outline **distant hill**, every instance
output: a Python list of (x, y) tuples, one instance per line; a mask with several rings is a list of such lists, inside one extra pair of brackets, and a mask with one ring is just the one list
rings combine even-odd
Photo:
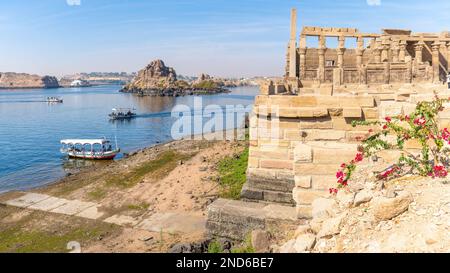
[(0, 73), (0, 88), (3, 89), (26, 88), (56, 88), (60, 87), (59, 83), (56, 77), (48, 76), (30, 75), (32, 74), (7, 72), (8, 73)]

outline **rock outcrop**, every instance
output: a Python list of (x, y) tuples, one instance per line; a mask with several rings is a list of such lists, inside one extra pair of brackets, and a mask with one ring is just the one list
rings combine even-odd
[(22, 73), (13, 73), (10, 72), (6, 73), (0, 73), (0, 88), (6, 89), (25, 88), (56, 88), (60, 87), (59, 83), (56, 77), (48, 76), (43, 76), (33, 75)]
[(159, 96), (174, 96), (200, 94), (212, 94), (225, 92), (228, 91), (211, 80), (205, 78), (203, 81), (197, 81), (191, 84), (185, 81), (179, 80), (178, 81), (176, 71), (172, 68), (166, 66), (162, 60), (154, 60), (147, 67), (140, 71), (134, 80), (123, 88), (120, 92), (129, 93), (137, 93), (142, 95)]

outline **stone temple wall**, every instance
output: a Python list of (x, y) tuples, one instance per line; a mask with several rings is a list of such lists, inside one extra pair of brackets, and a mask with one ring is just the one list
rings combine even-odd
[[(378, 120), (388, 116), (396, 116), (413, 112), (417, 102), (433, 99), (435, 91), (448, 98), (450, 94), (442, 85), (425, 84), (421, 85), (387, 86), (346, 93), (341, 89), (341, 93), (321, 95), (319, 91), (311, 91), (316, 94), (288, 95), (284, 93), (274, 94), (275, 89), (282, 90), (271, 84), (262, 87), (262, 94), (256, 98), (254, 112), (250, 122), (250, 153), (248, 173), (248, 181), (242, 192), (242, 198), (247, 201), (270, 202), (296, 206), (298, 218), (311, 218), (311, 203), (317, 198), (329, 195), (328, 188), (336, 186), (336, 173), (342, 163), (352, 160), (356, 155), (360, 141), (368, 136), (370, 128), (364, 126), (352, 127), (352, 120)], [(442, 118), (443, 127), (450, 125), (450, 113), (444, 112)], [(387, 153), (379, 159), (385, 160), (387, 164), (392, 163), (396, 156)], [(413, 150), (419, 147), (417, 143), (410, 142), (405, 146)], [(368, 164), (367, 160), (361, 164)]]

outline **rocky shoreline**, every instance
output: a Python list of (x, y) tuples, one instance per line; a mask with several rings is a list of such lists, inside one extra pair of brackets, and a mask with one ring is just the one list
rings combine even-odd
[(176, 71), (171, 67), (166, 66), (162, 59), (153, 61), (143, 69), (142, 69), (131, 83), (123, 87), (119, 92), (126, 93), (131, 93), (138, 94), (142, 96), (175, 96), (198, 95), (202, 95), (224, 93), (231, 92), (226, 88), (224, 83), (216, 81), (207, 75), (200, 76), (199, 79), (193, 82), (189, 82), (177, 79)]
[(15, 73), (11, 72), (3, 73), (0, 72), (0, 89), (20, 89), (43, 88), (57, 88), (61, 87), (59, 83), (57, 78), (52, 76), (46, 76), (32, 75), (24, 73)]

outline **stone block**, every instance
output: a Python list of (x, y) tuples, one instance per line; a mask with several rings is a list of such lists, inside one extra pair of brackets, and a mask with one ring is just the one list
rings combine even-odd
[(298, 118), (299, 116), (298, 109), (296, 108), (290, 108), (280, 107), (279, 110), (279, 114), (278, 112), (279, 117), (290, 118)]
[(324, 191), (311, 190), (307, 190), (298, 188), (295, 188), (293, 192), (293, 198), (295, 202), (299, 205), (311, 205), (315, 199), (323, 197), (326, 197), (328, 194), (328, 192)]
[(294, 164), (294, 171), (295, 175), (301, 176), (312, 175), (335, 175), (337, 170), (339, 169), (340, 163), (330, 164), (322, 164), (312, 163), (314, 164), (308, 163), (310, 164)]
[(260, 159), (260, 164), (261, 168), (274, 169), (281, 169), (292, 170), (293, 168), (293, 162), (288, 160), (274, 160), (262, 159), (261, 161)]
[(306, 95), (301, 95), (303, 96), (292, 97), (290, 101), (290, 105), (293, 107), (314, 107), (318, 106), (318, 104), (316, 96), (310, 95), (304, 96)]
[(300, 121), (300, 129), (333, 129), (333, 121), (330, 119), (325, 119), (321, 118), (323, 119), (312, 119), (310, 120), (304, 119)]
[(357, 151), (356, 149), (337, 149), (317, 148), (313, 148), (313, 161), (314, 163), (323, 164), (334, 164), (338, 167), (341, 163), (347, 162), (353, 159), (354, 159), (355, 155), (356, 155)]
[(339, 106), (343, 108), (352, 107), (374, 107), (375, 105), (375, 101), (373, 96), (340, 96), (339, 99)]
[(380, 116), (378, 108), (364, 108), (362, 109), (364, 116), (364, 118), (367, 120), (377, 120), (381, 117)]
[(41, 194), (32, 193), (28, 193), (18, 198), (11, 200), (5, 202), (6, 205), (23, 208), (26, 208), (30, 206), (45, 200), (46, 199), (50, 198), (50, 196)]
[[(336, 187), (337, 183), (336, 175), (315, 175), (313, 176), (312, 177), (312, 188), (315, 190), (320, 190), (327, 191), (331, 188), (332, 188)], [(336, 167), (335, 172), (337, 172), (338, 168), (337, 164)]]
[(295, 186), (298, 187), (305, 189), (310, 189), (312, 185), (312, 177), (310, 176), (295, 176)]
[(349, 131), (347, 132), (346, 133), (346, 137), (345, 137), (347, 141), (354, 142), (360, 142), (366, 139), (370, 136), (370, 133), (367, 131)]
[(91, 207), (93, 207), (97, 205), (95, 203), (78, 201), (79, 200), (74, 200), (70, 201), (64, 205), (56, 208), (49, 212), (63, 214), (72, 216), (73, 215), (77, 214)]
[(313, 157), (312, 148), (308, 145), (300, 143), (296, 145), (294, 149), (294, 162), (297, 163), (310, 163), (313, 161)]
[(353, 107), (351, 108), (344, 108), (343, 111), (343, 117), (346, 118), (361, 118), (362, 116), (362, 111), (360, 107)]
[(33, 204), (27, 208), (31, 209), (45, 211), (50, 211), (64, 205), (68, 203), (69, 201), (65, 199), (56, 198), (54, 197), (50, 197), (40, 202)]
[(306, 136), (305, 140), (308, 141), (338, 141), (344, 139), (346, 136), (346, 132), (342, 130), (308, 130), (303, 132), (307, 133), (306, 134)]
[(302, 118), (309, 118), (326, 117), (329, 115), (328, 112), (329, 111), (325, 108), (311, 107), (300, 107), (302, 108), (298, 108), (298, 116)]

